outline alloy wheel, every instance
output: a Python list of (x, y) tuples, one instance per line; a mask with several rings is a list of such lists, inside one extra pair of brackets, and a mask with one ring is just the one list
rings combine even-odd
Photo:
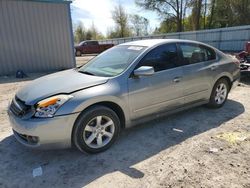
[(83, 132), (83, 136), (84, 142), (89, 146), (87, 147), (98, 149), (96, 148), (101, 148), (108, 144), (110, 142), (114, 135), (115, 131), (115, 127), (114, 123), (112, 119), (106, 116), (97, 116), (89, 121), (85, 127)]
[(225, 100), (227, 96), (227, 87), (224, 83), (220, 83), (217, 87), (216, 89), (215, 98), (215, 102), (218, 104), (222, 104)]

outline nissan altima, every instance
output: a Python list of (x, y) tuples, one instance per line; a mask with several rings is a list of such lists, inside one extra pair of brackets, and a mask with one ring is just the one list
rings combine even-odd
[(154, 118), (204, 104), (213, 108), (219, 108), (223, 106), (227, 99), (229, 91), (238, 83), (240, 76), (239, 61), (208, 45), (194, 41), (171, 39), (153, 39), (147, 40), (135, 41), (118, 45), (100, 54), (81, 67), (56, 73), (39, 78), (31, 82), (17, 92), (9, 107), (8, 113), (15, 138), (24, 145), (33, 148), (63, 148), (73, 146), (84, 152), (93, 153), (101, 152), (109, 148), (115, 141), (123, 129)]

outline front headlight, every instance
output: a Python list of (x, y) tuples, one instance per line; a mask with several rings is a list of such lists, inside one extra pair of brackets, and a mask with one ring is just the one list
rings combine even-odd
[(53, 117), (57, 110), (67, 101), (74, 96), (68, 95), (57, 95), (43, 100), (37, 103), (36, 108), (36, 110), (35, 117), (44, 118), (49, 117)]

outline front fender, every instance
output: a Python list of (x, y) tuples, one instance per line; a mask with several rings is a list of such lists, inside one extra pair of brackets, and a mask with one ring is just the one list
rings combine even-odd
[(126, 90), (126, 88), (122, 89), (121, 88), (118, 84), (103, 84), (97, 86), (79, 91), (76, 92), (72, 94), (74, 98), (72, 98), (68, 101), (57, 111), (55, 115), (57, 116), (81, 112), (90, 106), (98, 103), (105, 102), (111, 102), (117, 104), (123, 110), (125, 117), (126, 122), (129, 121), (129, 110), (127, 105), (128, 103), (128, 98)]

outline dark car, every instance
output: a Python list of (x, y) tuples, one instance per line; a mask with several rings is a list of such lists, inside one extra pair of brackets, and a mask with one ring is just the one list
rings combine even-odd
[(83, 54), (97, 54), (102, 52), (114, 46), (114, 44), (99, 44), (99, 42), (98, 41), (94, 41), (90, 40), (92, 41), (83, 41), (78, 44), (80, 45), (75, 46), (75, 55), (77, 56), (81, 56)]

